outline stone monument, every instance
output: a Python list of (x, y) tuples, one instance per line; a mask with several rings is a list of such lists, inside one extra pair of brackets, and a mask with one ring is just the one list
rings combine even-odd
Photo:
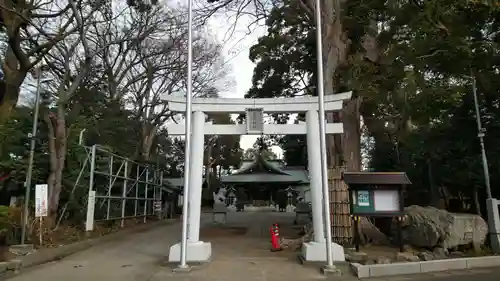
[(219, 205), (221, 205), (220, 204), (225, 206), (226, 197), (225, 195), (227, 191), (225, 188), (218, 188), (220, 189), (216, 192), (213, 192), (213, 194), (214, 206)]
[(226, 201), (226, 197), (225, 195), (227, 191), (225, 188), (219, 188), (218, 192), (213, 192), (213, 198), (214, 202), (213, 209), (213, 222), (216, 223), (224, 223), (226, 222), (227, 212)]

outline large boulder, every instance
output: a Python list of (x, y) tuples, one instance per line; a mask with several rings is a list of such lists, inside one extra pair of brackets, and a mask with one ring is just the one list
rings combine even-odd
[[(405, 243), (418, 247), (433, 248), (438, 247), (446, 249), (454, 248), (460, 245), (467, 245), (472, 243), (476, 247), (484, 243), (488, 232), (488, 226), (484, 219), (477, 215), (471, 214), (463, 214), (453, 213), (432, 207), (410, 206), (405, 208), (405, 219), (402, 223), (403, 231), (402, 235)], [(395, 230), (396, 226), (394, 221), (393, 230)]]

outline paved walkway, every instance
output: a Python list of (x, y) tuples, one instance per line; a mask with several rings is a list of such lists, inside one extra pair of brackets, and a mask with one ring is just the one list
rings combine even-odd
[[(197, 267), (189, 274), (174, 274), (169, 266), (165, 264), (165, 257), (170, 246), (179, 240), (180, 232), (180, 224), (162, 226), (146, 232), (133, 234), (122, 240), (106, 243), (68, 257), (62, 260), (26, 270), (21, 274), (10, 279), (14, 281), (53, 281), (66, 280), (77, 281), (100, 280), (145, 281), (175, 280), (182, 281), (283, 281), (303, 281), (325, 279), (316, 268), (300, 266), (295, 259), (296, 253), (287, 252), (273, 253), (269, 251), (267, 228), (272, 222), (281, 222), (285, 237), (295, 234), (290, 226), (294, 215), (280, 213), (229, 213), (227, 227), (215, 227), (209, 224), (210, 214), (204, 214), (202, 219), (204, 226), (201, 231), (202, 240), (213, 242), (213, 260), (208, 264)], [(392, 278), (372, 279), (374, 281), (424, 280), (447, 281), (497, 281), (500, 274), (499, 270), (486, 270), (438, 273), (431, 275), (408, 276)], [(353, 276), (348, 275), (340, 278), (329, 277), (333, 280), (355, 280)]]

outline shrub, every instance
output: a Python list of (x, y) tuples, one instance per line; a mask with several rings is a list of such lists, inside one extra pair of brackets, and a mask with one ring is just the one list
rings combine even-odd
[(12, 224), (11, 221), (10, 213), (10, 209), (8, 206), (4, 206), (0, 205), (0, 234), (1, 236), (5, 236), (6, 234), (10, 229)]

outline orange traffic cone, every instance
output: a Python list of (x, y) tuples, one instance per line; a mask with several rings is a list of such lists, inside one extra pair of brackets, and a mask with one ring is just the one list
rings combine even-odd
[(270, 229), (271, 241), (271, 250), (272, 252), (281, 251), (282, 249), (280, 243), (279, 227), (278, 224), (273, 224)]

